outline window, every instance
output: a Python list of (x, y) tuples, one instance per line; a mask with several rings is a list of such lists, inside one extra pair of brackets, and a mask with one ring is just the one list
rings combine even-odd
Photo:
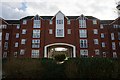
[(96, 29), (93, 30), (94, 34), (98, 34), (98, 30)]
[(85, 39), (80, 39), (80, 48), (87, 48), (88, 47), (87, 40)]
[(105, 37), (104, 33), (101, 33), (101, 38), (104, 38)]
[(4, 45), (4, 50), (7, 50), (8, 48), (8, 42), (5, 42)]
[(18, 42), (16, 42), (15, 45), (15, 47), (18, 47)]
[(5, 40), (9, 40), (9, 33), (6, 33)]
[(101, 54), (99, 52), (99, 49), (95, 49), (95, 54), (97, 55)]
[(14, 57), (17, 57), (18, 53), (16, 52), (14, 52)]
[(25, 54), (25, 50), (23, 49), (20, 50), (20, 55), (24, 55)]
[(40, 38), (40, 30), (33, 30), (33, 38)]
[(114, 37), (114, 33), (111, 33), (111, 40), (112, 40), (116, 39)]
[(70, 24), (70, 20), (67, 20), (67, 24)]
[(51, 21), (50, 19), (49, 24), (52, 24), (52, 20)]
[(22, 39), (21, 42), (21, 44), (25, 44), (26, 43), (26, 39)]
[(105, 47), (105, 42), (102, 42), (102, 47)]
[(63, 31), (63, 29), (57, 29), (57, 37), (63, 37), (64, 36)]
[(106, 52), (103, 52), (103, 57), (106, 57)]
[(115, 50), (116, 48), (115, 42), (112, 42), (112, 49)]
[(22, 34), (26, 34), (26, 29), (23, 29), (22, 32)]
[(119, 48), (120, 46), (120, 41), (119, 43)]
[(120, 40), (120, 32), (118, 32), (118, 40)]
[(34, 20), (34, 27), (32, 28), (40, 28), (40, 20)]
[(93, 24), (97, 24), (97, 20), (93, 20)]
[(32, 41), (32, 48), (39, 48), (40, 46), (40, 40), (39, 39), (35, 39), (33, 40)]
[(94, 39), (94, 44), (99, 44), (98, 39)]
[(31, 57), (34, 58), (39, 58), (39, 50), (32, 50), (32, 52)]
[(81, 38), (86, 38), (87, 36), (87, 30), (79, 30), (80, 39)]
[(16, 33), (16, 38), (19, 38), (19, 33)]
[(88, 50), (80, 50), (80, 53), (81, 57), (88, 57)]
[(20, 25), (18, 24), (16, 28), (19, 29), (20, 29)]
[(49, 34), (53, 34), (52, 29), (49, 29)]
[(102, 24), (100, 25), (100, 29), (103, 29), (104, 28)]
[(57, 20), (57, 24), (63, 24), (63, 20)]
[(4, 52), (3, 54), (3, 58), (7, 58), (7, 52)]
[(117, 53), (115, 52), (113, 52), (113, 58), (117, 58)]
[(82, 19), (79, 19), (79, 27), (82, 28), (86, 28), (86, 21), (83, 17)]
[(2, 40), (2, 32), (0, 32), (0, 40)]
[(23, 24), (27, 24), (27, 20), (23, 20)]
[(68, 29), (67, 32), (69, 34), (71, 34), (71, 29)]

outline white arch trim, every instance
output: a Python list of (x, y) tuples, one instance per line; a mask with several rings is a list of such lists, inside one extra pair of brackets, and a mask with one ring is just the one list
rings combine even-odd
[(44, 49), (44, 58), (47, 58), (47, 47), (55, 45), (66, 45), (72, 47), (73, 47), (73, 57), (76, 57), (76, 47), (73, 45), (65, 43), (53, 43), (55, 44), (50, 44), (45, 46)]

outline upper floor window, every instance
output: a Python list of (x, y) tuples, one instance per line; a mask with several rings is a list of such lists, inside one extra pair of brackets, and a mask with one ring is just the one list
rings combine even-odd
[(4, 45), (4, 50), (7, 50), (8, 48), (8, 42), (5, 42)]
[(103, 29), (104, 28), (102, 24), (100, 25), (100, 29)]
[(120, 32), (118, 32), (118, 40), (120, 40)]
[(27, 24), (27, 20), (23, 20), (23, 24)]
[(99, 49), (95, 49), (95, 54), (98, 55), (100, 54)]
[(40, 46), (40, 40), (39, 39), (35, 39), (33, 40), (32, 41), (32, 48), (39, 48)]
[(102, 47), (105, 47), (105, 42), (102, 42)]
[(112, 42), (112, 49), (115, 50), (116, 48), (115, 42)]
[(98, 39), (94, 39), (94, 44), (99, 44)]
[(98, 34), (98, 30), (97, 29), (93, 29), (94, 34)]
[(40, 20), (34, 20), (34, 27), (32, 28), (40, 28)]
[(71, 34), (71, 29), (68, 29), (67, 32), (69, 34)]
[(79, 30), (80, 39), (81, 38), (86, 38), (87, 36), (87, 30)]
[(86, 28), (86, 21), (83, 17), (82, 19), (79, 19), (79, 27), (82, 28)]
[(114, 34), (115, 33), (111, 33), (111, 40), (114, 40), (115, 39)]
[(67, 24), (70, 24), (70, 20), (67, 20)]
[(39, 58), (39, 50), (32, 50), (31, 58)]
[(63, 20), (57, 20), (57, 24), (63, 24)]
[(80, 48), (88, 48), (88, 46), (87, 39), (80, 39)]
[(40, 30), (36, 30), (38, 29), (34, 30), (33, 31), (33, 38), (40, 38)]
[(93, 22), (93, 24), (97, 24), (97, 20), (94, 19)]
[(81, 57), (88, 57), (88, 50), (84, 49), (83, 49), (79, 51), (81, 52), (80, 53)]
[(20, 55), (24, 55), (25, 54), (25, 50), (23, 49), (20, 50)]
[(15, 47), (18, 47), (18, 42), (16, 42), (15, 45)]
[(53, 34), (53, 30), (51, 29), (49, 29), (49, 34)]
[(18, 24), (16, 28), (19, 29), (20, 29), (20, 25)]
[(22, 34), (26, 34), (27, 30), (26, 32), (26, 29), (23, 29), (22, 32)]
[(113, 52), (113, 58), (117, 58), (117, 53), (115, 52)]
[(52, 20), (49, 20), (49, 24), (52, 24)]
[(101, 38), (104, 38), (105, 37), (104, 33), (101, 33)]
[(19, 33), (16, 33), (16, 38), (19, 38)]
[(9, 33), (6, 33), (5, 40), (9, 40)]
[(21, 42), (21, 44), (25, 44), (26, 43), (26, 39), (22, 39)]
[(57, 29), (57, 33), (56, 37), (63, 37), (64, 35), (63, 29)]

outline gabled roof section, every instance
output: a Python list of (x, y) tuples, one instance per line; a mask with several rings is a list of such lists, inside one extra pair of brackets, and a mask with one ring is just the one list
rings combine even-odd
[(22, 18), (19, 20), (27, 19), (31, 19), (35, 16), (27, 16)]
[(3, 24), (1, 23), (2, 21), (7, 24), (8, 24), (4, 19), (0, 17), (0, 21), (1, 19), (0, 24)]
[(113, 21), (110, 25), (111, 25), (117, 22), (118, 23), (120, 24), (120, 17), (119, 17)]
[(4, 20), (9, 24), (20, 24), (20, 21), (18, 20)]
[(87, 19), (89, 18), (85, 17), (82, 13), (82, 15), (80, 15), (77, 19), (83, 18)]
[(42, 19), (38, 14), (36, 15), (31, 19), (33, 19), (39, 17), (37, 18)]
[(60, 13), (65, 16), (66, 19), (69, 19), (60, 11), (58, 11), (56, 15), (51, 18), (54, 19), (52, 18), (56, 17), (57, 14)]

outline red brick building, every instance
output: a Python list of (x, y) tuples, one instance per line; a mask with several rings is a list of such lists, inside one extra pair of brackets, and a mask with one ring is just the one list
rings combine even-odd
[(67, 56), (70, 57), (112, 57), (117, 58), (115, 57), (120, 57), (120, 17), (114, 20), (100, 20), (94, 17), (90, 16), (83, 16), (85, 15), (77, 16), (66, 16), (60, 11), (54, 16), (38, 16), (40, 15), (32, 16), (28, 16), (23, 18), (19, 20), (5, 20), (1, 18), (2, 24), (0, 27), (2, 30), (2, 32), (0, 33), (2, 36), (0, 39), (1, 41), (2, 39), (2, 43), (0, 43), (2, 46), (2, 52), (3, 58), (11, 57), (26, 58), (36, 58), (51, 57), (52, 51), (58, 47), (61, 47), (67, 49)]

